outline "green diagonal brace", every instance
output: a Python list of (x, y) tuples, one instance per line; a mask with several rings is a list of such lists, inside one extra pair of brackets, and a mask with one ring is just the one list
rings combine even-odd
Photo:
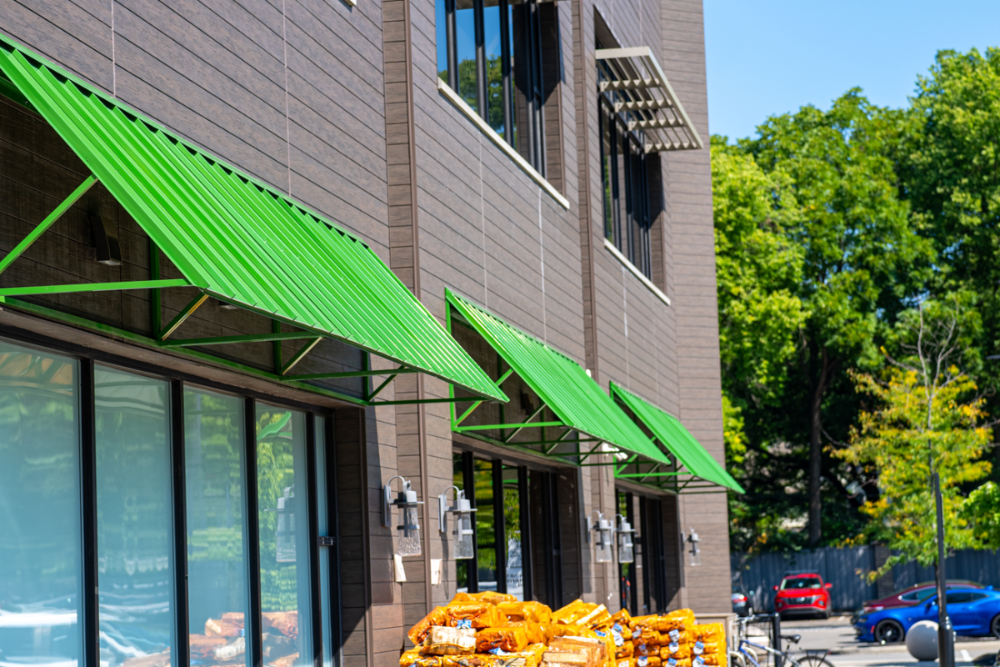
[(366, 377), (375, 377), (373, 376), (412, 374), (419, 373), (420, 371), (404, 367), (400, 367), (393, 369), (371, 370), (307, 374), (286, 376), (286, 379), (295, 381), (314, 380), (336, 379)]
[(0, 289), (0, 297), (10, 297), (36, 295), (125, 290), (138, 289), (149, 289), (179, 287), (189, 287), (190, 283), (184, 279), (173, 279), (171, 280), (159, 280), (101, 283), (57, 285)]
[(260, 334), (253, 334), (193, 339), (177, 339), (163, 342), (166, 347), (196, 347), (229, 344), (279, 341), (292, 340), (311, 339), (316, 337), (316, 333), (300, 332), (284, 332), (282, 333)]
[(96, 176), (90, 175), (10, 252), (0, 261), (0, 274), (5, 270), (22, 254), (74, 204), (98, 181)]
[(368, 396), (368, 400), (371, 401), (386, 387), (397, 377), (394, 373), (385, 380)]
[[(485, 401), (481, 400), (478, 400), (463, 413), (453, 424), (453, 429), (459, 425), (463, 421)], [(515, 371), (511, 368), (500, 377), (494, 384), (499, 388), (508, 377)]]
[(164, 341), (176, 331), (210, 296), (202, 293), (197, 296), (188, 303), (158, 335), (158, 340)]

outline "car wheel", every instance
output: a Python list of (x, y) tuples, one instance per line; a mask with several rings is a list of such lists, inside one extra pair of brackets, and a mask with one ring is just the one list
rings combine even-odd
[(990, 631), (991, 635), (995, 638), (1000, 638), (1000, 614), (999, 614), (993, 618), (990, 625)]
[(894, 620), (882, 620), (875, 626), (873, 634), (875, 642), (882, 644), (890, 644), (902, 642), (905, 636), (905, 632), (901, 624)]

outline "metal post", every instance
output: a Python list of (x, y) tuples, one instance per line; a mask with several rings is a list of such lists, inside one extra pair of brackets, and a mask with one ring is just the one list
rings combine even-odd
[(939, 615), (938, 641), (939, 663), (940, 667), (955, 667), (955, 653), (953, 628), (947, 612), (945, 552), (943, 513), (943, 502), (938, 471), (932, 472), (932, 483), (936, 507), (937, 537), (938, 557), (936, 571)]

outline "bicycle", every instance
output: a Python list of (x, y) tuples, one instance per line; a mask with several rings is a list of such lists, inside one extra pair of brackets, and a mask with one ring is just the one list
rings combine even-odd
[[(804, 655), (796, 657), (791, 654), (791, 645), (799, 642), (802, 636), (798, 634), (780, 636), (778, 649), (749, 641), (746, 637), (746, 624), (749, 618), (739, 618), (739, 642), (736, 651), (730, 652), (731, 662), (738, 667), (761, 667), (758, 657), (758, 650), (774, 656), (776, 665), (779, 664), (783, 667), (833, 667), (832, 663), (825, 658), (829, 655), (829, 649), (803, 649)], [(780, 639), (788, 642), (784, 651), (780, 650)]]

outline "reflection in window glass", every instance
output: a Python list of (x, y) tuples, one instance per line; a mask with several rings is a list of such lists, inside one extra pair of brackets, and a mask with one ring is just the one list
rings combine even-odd
[(496, 534), (494, 516), (494, 500), (492, 480), (492, 462), (476, 459), (474, 463), (474, 483), (477, 513), (475, 513), (478, 554), (479, 591), (497, 591)]
[(474, 110), (478, 112), (478, 104), (477, 85), (478, 77), (476, 61), (475, 19), (473, 5), (473, 0), (456, 0), (456, 28), (458, 71), (458, 92), (464, 101)]
[(245, 477), (244, 454), (243, 401), (238, 398), (190, 388), (184, 394), (187, 540), (189, 589), (189, 644), (193, 664), (246, 665), (245, 620), (248, 610), (248, 571), (244, 540), (243, 490)]
[[(517, 113), (517, 99), (513, 92), (513, 81), (511, 87), (510, 112), (510, 131), (509, 136), (505, 136), (511, 146), (517, 147), (518, 143), (517, 134), (518, 130)], [(515, 64), (514, 31), (513, 26), (513, 0), (508, 5), (508, 15), (507, 20), (508, 24), (510, 64), (511, 78), (513, 75)]]
[(446, 9), (444, 0), (437, 0), (435, 4), (436, 51), (437, 68), (439, 78), (446, 83), (448, 82), (447, 39)]
[(169, 383), (108, 368), (96, 367), (95, 372), (96, 431), (96, 476), (99, 596), (100, 612), (99, 625), (102, 660), (118, 667), (165, 667), (170, 664), (170, 650), (173, 645), (174, 587), (171, 561), (172, 535), (171, 456), (169, 421)]
[(307, 495), (305, 414), (258, 403), (256, 418), (259, 540), (264, 664), (274, 667), (291, 667), (313, 664), (312, 639), (309, 531)]
[(501, 15), (498, 0), (486, 0), (484, 10), (485, 54), (486, 58), (487, 86), (487, 121), (492, 129), (502, 136), (506, 136), (503, 120), (502, 48), (500, 26)]
[[(327, 470), (327, 454), (325, 422), (324, 418), (314, 418), (315, 430), (315, 457), (317, 488), (317, 520), (318, 534), (322, 536), (333, 536), (335, 531), (330, 521)], [(333, 629), (335, 621), (332, 614), (331, 555), (331, 548), (321, 548), (319, 552), (320, 558), (320, 589), (323, 643), (323, 667), (332, 667), (334, 663), (334, 647)]]
[(81, 559), (79, 461), (80, 430), (78, 417), (77, 364), (74, 360), (0, 342), (0, 619), (0, 663), (68, 667), (81, 664), (82, 642), (80, 629)]
[(522, 561), (521, 504), (520, 491), (518, 483), (518, 468), (515, 466), (503, 465), (503, 495), (505, 526), (506, 586), (506, 592), (520, 600), (524, 600), (524, 591)]
[(605, 237), (613, 243), (617, 243), (614, 222), (614, 196), (613, 187), (615, 179), (613, 145), (614, 125), (606, 105), (602, 102), (599, 106), (599, 117), (601, 137), (601, 176), (603, 200)]

